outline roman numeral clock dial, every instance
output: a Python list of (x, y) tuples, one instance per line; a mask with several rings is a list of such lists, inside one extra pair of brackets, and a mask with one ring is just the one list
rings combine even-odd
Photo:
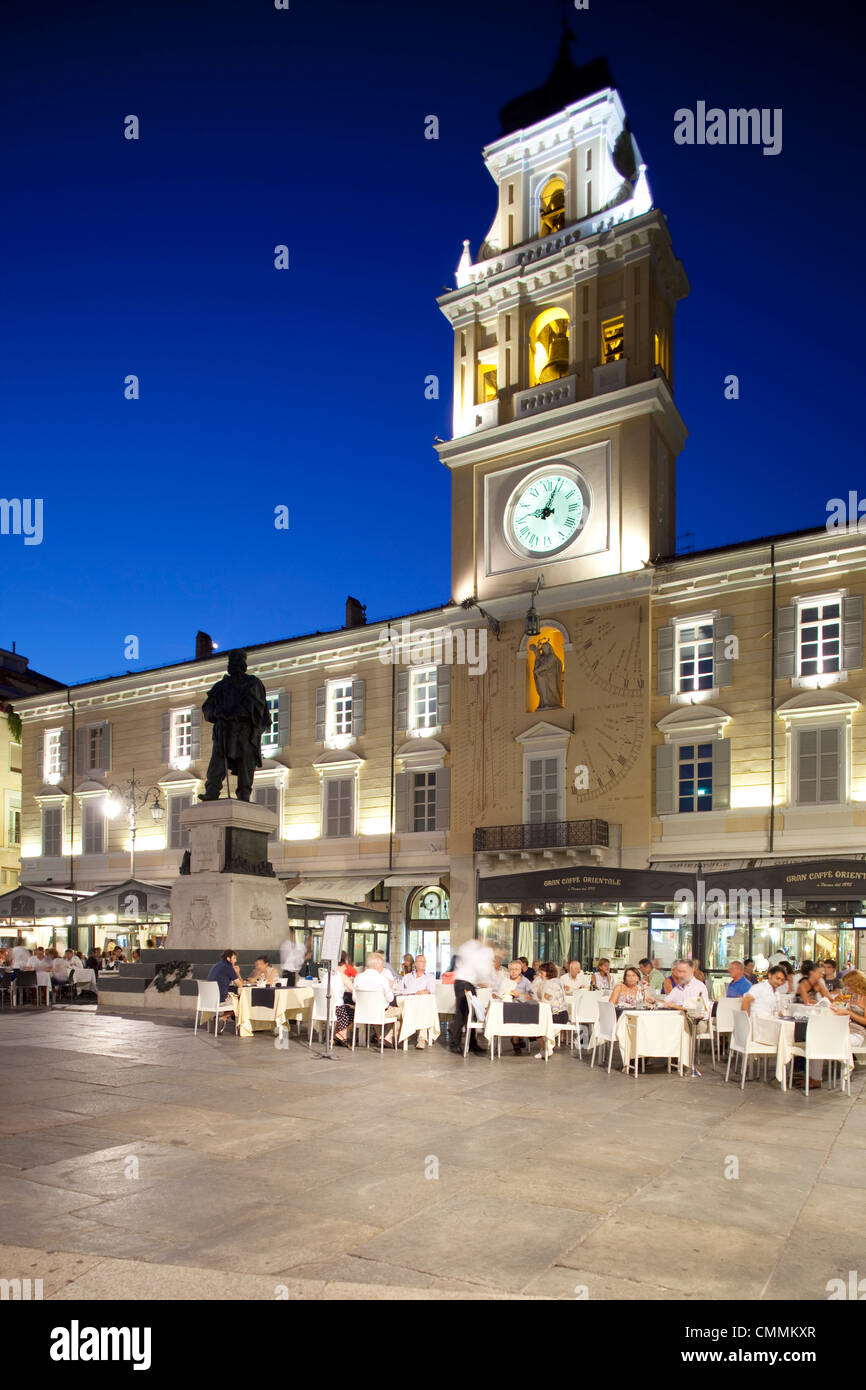
[(564, 465), (549, 465), (524, 479), (513, 492), (506, 508), (505, 534), (511, 548), (519, 554), (535, 558), (558, 555), (581, 534), (589, 515), (590, 497), (587, 483), (577, 471)]
[(640, 605), (624, 604), (601, 610), (584, 618), (575, 631), (574, 648), (584, 681), (575, 714), (574, 764), (588, 768), (588, 787), (574, 786), (570, 794), (577, 802), (587, 802), (602, 796), (622, 782), (641, 756), (647, 725)]

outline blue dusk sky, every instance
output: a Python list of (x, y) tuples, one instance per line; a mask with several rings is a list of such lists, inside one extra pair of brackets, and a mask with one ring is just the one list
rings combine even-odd
[[(452, 280), (465, 236), (475, 255), (495, 212), (495, 189), (481, 161), (481, 147), (499, 137), (498, 108), (545, 79), (557, 52), (562, 12), (570, 14), (577, 62), (607, 56), (692, 291), (676, 312), (676, 400), (691, 434), (679, 464), (678, 529), (697, 549), (824, 523), (828, 498), (865, 487), (861, 458), (862, 364), (849, 353), (863, 315), (864, 282), (845, 263), (859, 254), (862, 190), (860, 122), (862, 62), (844, 10), (795, 3), (593, 0), (583, 12), (557, 0), (400, 4), (292, 0), (287, 12), (267, 0), (173, 0), (172, 4), (7, 0), (2, 64), (3, 226), (2, 496), (44, 500), (43, 543), (0, 535), (4, 598), (0, 646), (16, 644), (35, 668), (68, 682), (191, 658), (198, 627), (225, 648), (341, 626), (347, 593), (367, 604), (368, 621), (437, 605), (450, 599), (449, 478), (431, 443), (450, 434), (451, 330), (433, 300)], [(697, 106), (782, 108), (783, 151), (675, 144), (674, 112)], [(424, 378), (440, 375), (442, 399), (425, 400)], [(290, 247), (290, 270), (274, 269), (274, 246)], [(724, 400), (724, 377), (739, 376), (740, 400)], [(124, 660), (124, 638), (139, 637), (140, 662)], [(139, 116), (140, 140), (123, 139), (126, 115)], [(139, 376), (140, 400), (124, 400), (126, 375)], [(439, 116), (439, 141), (423, 138), (426, 115)], [(274, 529), (276, 506), (289, 507), (289, 530)]]

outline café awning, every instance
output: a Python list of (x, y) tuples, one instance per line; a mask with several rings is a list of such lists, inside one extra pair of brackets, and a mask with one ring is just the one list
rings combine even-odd
[(363, 900), (381, 881), (381, 876), (374, 879), (366, 878), (312, 878), (300, 880), (287, 894), (288, 901), (303, 901), (349, 903), (364, 905)]

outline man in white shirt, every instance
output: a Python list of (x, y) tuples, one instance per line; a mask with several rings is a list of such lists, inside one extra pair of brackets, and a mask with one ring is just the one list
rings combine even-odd
[[(469, 1006), (465, 997), (466, 993), (476, 993), (478, 985), (485, 986), (493, 981), (495, 974), (494, 951), (477, 938), (467, 941), (457, 948), (454, 986), (455, 998), (455, 1013), (451, 1051), (464, 1055), (460, 1042), (463, 1030), (467, 1023)], [(478, 1045), (474, 1029), (468, 1046), (470, 1052), (483, 1055), (483, 1051)]]
[(777, 965), (770, 968), (765, 980), (755, 983), (742, 998), (742, 1010), (749, 1015), (771, 1016), (776, 1014), (781, 996), (787, 992), (787, 972), (784, 967)]
[(566, 995), (570, 996), (583, 989), (589, 989), (590, 979), (582, 970), (581, 962), (577, 960), (570, 960), (566, 972), (561, 978), (560, 982)]
[[(357, 997), (357, 991), (378, 990), (384, 995), (386, 1006), (386, 1017), (396, 1017), (396, 1010), (392, 1008), (395, 998), (395, 993), (390, 980), (384, 972), (385, 958), (381, 952), (369, 953), (366, 959), (366, 968), (357, 975), (354, 982), (354, 992)], [(394, 1031), (392, 1027), (385, 1036), (385, 1046), (394, 1047)]]
[(65, 959), (71, 970), (81, 970), (85, 969), (83, 961), (78, 954), (70, 949), (67, 949), (65, 953)]
[(31, 965), (31, 954), (27, 946), (20, 944), (12, 948), (12, 969), (21, 970), (33, 968)]
[(710, 1008), (708, 991), (705, 984), (694, 977), (693, 966), (690, 961), (678, 960), (673, 968), (674, 986), (667, 995), (664, 1002), (665, 1007), (673, 1007), (683, 1009), (696, 1003), (699, 999), (703, 1001), (704, 1012), (708, 1013)]
[[(427, 972), (426, 958), (422, 955), (418, 955), (415, 959), (413, 970), (407, 975), (402, 978), (402, 995), (436, 995), (436, 981), (435, 976)], [(415, 1047), (421, 1051), (432, 1042), (429, 1029), (419, 1029)]]

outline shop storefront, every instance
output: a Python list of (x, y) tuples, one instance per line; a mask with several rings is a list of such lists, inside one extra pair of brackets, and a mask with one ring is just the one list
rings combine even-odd
[(450, 905), (448, 893), (439, 885), (429, 884), (415, 889), (407, 899), (406, 910), (406, 951), (414, 957), (421, 955), (425, 956), (428, 971), (439, 976), (449, 969), (452, 954), (451, 941)]
[(348, 918), (344, 948), (353, 964), (362, 968), (369, 951), (383, 951), (387, 957), (389, 950), (389, 924), (390, 916), (387, 904), (359, 907), (338, 902), (319, 902), (301, 901), (289, 896), (287, 900), (287, 937), (312, 952), (312, 962), (315, 969), (321, 962), (321, 946), (325, 913), (345, 912)]
[(78, 947), (80, 951), (100, 953), (118, 947), (128, 956), (133, 950), (158, 947), (164, 944), (170, 923), (170, 886), (131, 879), (122, 884), (101, 890), (78, 905)]
[(23, 944), (33, 951), (38, 947), (53, 947), (62, 953), (69, 946), (74, 913), (74, 903), (71, 897), (38, 889), (19, 887), (0, 896), (0, 945), (5, 947)]

